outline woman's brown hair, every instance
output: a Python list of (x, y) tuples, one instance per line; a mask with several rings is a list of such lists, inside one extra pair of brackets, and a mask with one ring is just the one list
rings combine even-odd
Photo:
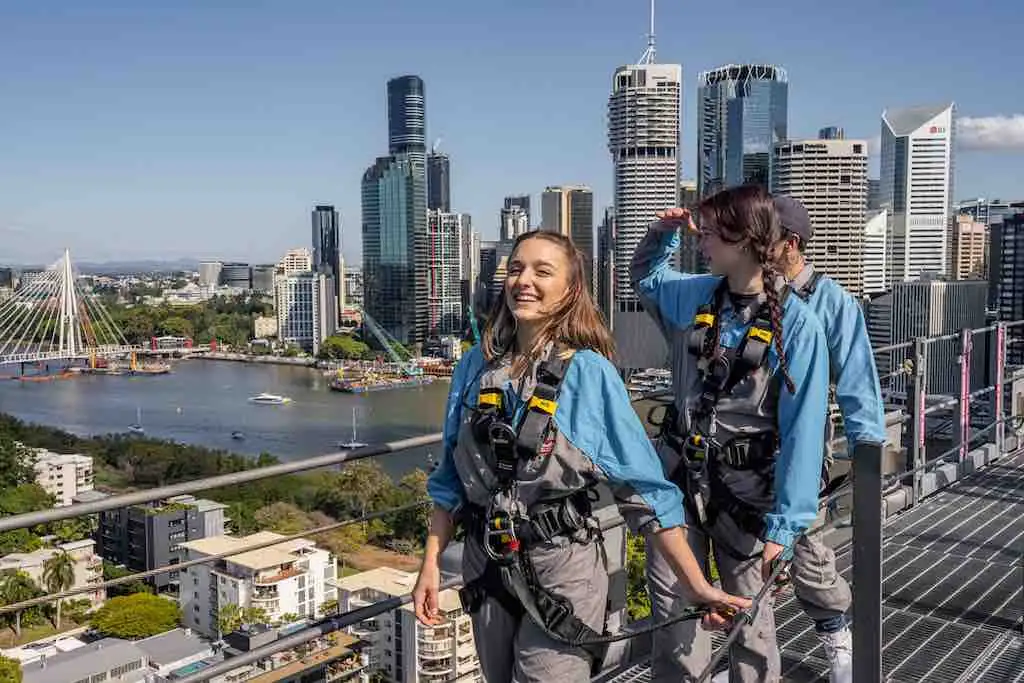
[(702, 226), (718, 235), (724, 242), (736, 244), (744, 242), (762, 269), (763, 286), (769, 308), (774, 344), (779, 361), (779, 366), (786, 388), (791, 394), (795, 393), (795, 386), (790, 376), (783, 348), (782, 308), (777, 288), (777, 282), (780, 275), (778, 260), (781, 252), (780, 247), (786, 238), (771, 195), (760, 185), (745, 185), (720, 191), (702, 201), (698, 209)]
[[(569, 238), (556, 233), (541, 231), (532, 231), (519, 236), (513, 245), (509, 260), (510, 264), (522, 242), (532, 239), (542, 239), (560, 247), (569, 265), (569, 284), (565, 293), (554, 305), (542, 325), (531, 349), (518, 349), (522, 354), (512, 369), (514, 375), (520, 374), (534, 361), (540, 357), (548, 343), (553, 342), (557, 346), (573, 350), (590, 349), (610, 359), (614, 353), (614, 342), (601, 314), (593, 301), (589, 287), (585, 287), (585, 274), (584, 257)], [(482, 336), (482, 350), (486, 361), (492, 362), (511, 350), (515, 344), (516, 321), (507, 303), (504, 283), (501, 292), (495, 302)]]

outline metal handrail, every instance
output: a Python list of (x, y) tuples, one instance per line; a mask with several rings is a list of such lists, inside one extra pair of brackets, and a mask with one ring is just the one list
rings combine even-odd
[(0, 518), (0, 532), (14, 530), (161, 500), (175, 496), (245, 483), (257, 480), (343, 464), (367, 458), (439, 443), (442, 439), (440, 432), (372, 445), (357, 449), (332, 453), (300, 460), (194, 480), (110, 497), (105, 499)]
[(164, 566), (120, 577), (84, 587), (79, 587), (45, 595), (19, 602), (0, 606), (0, 614), (19, 611), (35, 606), (114, 586), (152, 577), (172, 571), (177, 571), (198, 565), (206, 564), (241, 554), (320, 534), (355, 524), (385, 517), (394, 514), (426, 506), (430, 501), (424, 500), (402, 506), (367, 514), (360, 517), (331, 523), (296, 533), (285, 535), (269, 540), (256, 542), (225, 552), (215, 553), (199, 558), (171, 565)]

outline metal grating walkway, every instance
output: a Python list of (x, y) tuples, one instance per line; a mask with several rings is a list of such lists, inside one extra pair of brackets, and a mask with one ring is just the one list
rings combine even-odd
[[(896, 683), (1024, 683), (1024, 644), (1021, 633), (1024, 616), (1024, 454), (1019, 454), (957, 482), (890, 521), (885, 527), (884, 558), (884, 638), (883, 661), (887, 680)], [(776, 603), (776, 617), (785, 681), (828, 683), (827, 667), (811, 621), (802, 612), (791, 593), (784, 593)], [(610, 683), (645, 683), (650, 680), (647, 663), (639, 663), (601, 680)], [(851, 580), (849, 544), (837, 549), (838, 566), (844, 578)]]

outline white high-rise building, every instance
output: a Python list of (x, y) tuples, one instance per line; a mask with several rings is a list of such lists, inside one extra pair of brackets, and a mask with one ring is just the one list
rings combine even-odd
[(887, 290), (887, 270), (886, 266), (887, 246), (888, 212), (883, 209), (868, 214), (863, 233), (863, 283), (861, 289), (862, 294), (868, 295), (881, 293)]
[(868, 191), (867, 165), (868, 167), (867, 141), (838, 139), (787, 140), (774, 146), (773, 192), (790, 196), (802, 202), (807, 209), (814, 231), (806, 251), (807, 257), (816, 268), (838, 282), (856, 298), (861, 294), (863, 283), (862, 255)]
[[(262, 608), (270, 621), (275, 621), (287, 614), (316, 618), (324, 602), (335, 599), (335, 559), (329, 551), (317, 547), (313, 540), (297, 539), (260, 549), (245, 552), (212, 562), (191, 566), (181, 571), (179, 602), (183, 625), (209, 637), (219, 637), (218, 612), (222, 605), (234, 604), (244, 608)], [(258, 543), (271, 541), (284, 536), (264, 531), (244, 537), (218, 536), (181, 543), (186, 550), (185, 561), (229, 553)]]
[(286, 276), (298, 273), (310, 271), (313, 269), (313, 256), (311, 251), (306, 248), (290, 249), (281, 260), (277, 263), (277, 274)]
[(912, 280), (927, 272), (942, 274), (949, 272), (949, 221), (952, 207), (955, 123), (955, 103), (884, 111), (882, 116), (880, 181), (882, 206), (889, 209), (889, 269), (891, 282)]
[(620, 364), (627, 368), (645, 367), (663, 364), (667, 358), (667, 350), (660, 336), (641, 308), (630, 282), (629, 265), (636, 248), (658, 211), (678, 204), (680, 172), (679, 146), (680, 140), (682, 66), (678, 64), (659, 64), (655, 62), (653, 16), (648, 50), (637, 64), (621, 66), (615, 70), (608, 105), (608, 143), (613, 163), (613, 189), (615, 224), (615, 306), (610, 319), (619, 349)]
[(71, 505), (75, 496), (88, 491), (92, 491), (94, 487), (93, 458), (78, 454), (61, 454), (39, 449), (35, 451), (34, 469), (36, 474), (36, 483), (47, 493), (54, 496), (57, 507)]
[[(397, 683), (477, 683), (483, 680), (476, 651), (471, 617), (463, 611), (457, 591), (450, 589), (439, 592), (438, 603), (442, 624), (430, 628), (419, 623), (410, 604), (349, 628), (349, 632), (367, 644), (363, 651), (368, 657), (368, 669), (380, 672), (390, 681)], [(407, 595), (415, 585), (416, 574), (386, 567), (380, 567), (331, 582), (338, 590), (338, 604), (340, 612), (348, 612), (382, 600)]]
[(523, 234), (530, 230), (529, 221), (529, 215), (521, 206), (511, 206), (500, 210), (500, 237), (502, 241), (511, 242)]
[(277, 275), (275, 283), (275, 304), (278, 326), (278, 338), (283, 343), (296, 345), (315, 355), (324, 339), (335, 332), (337, 328), (335, 297), (336, 293), (333, 277), (324, 273), (315, 273), (309, 270), (288, 275)]
[(428, 291), (427, 305), (428, 334), (432, 336), (458, 334), (462, 331), (464, 317), (463, 296), (463, 279), (465, 233), (472, 233), (470, 219), (467, 214), (446, 212), (438, 210), (429, 210), (427, 223)]

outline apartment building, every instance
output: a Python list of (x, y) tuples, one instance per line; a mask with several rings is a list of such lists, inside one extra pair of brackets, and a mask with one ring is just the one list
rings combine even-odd
[(88, 456), (77, 454), (60, 454), (37, 448), (35, 452), (35, 463), (36, 483), (55, 498), (57, 507), (71, 505), (74, 497), (84, 492), (93, 490), (94, 482), (93, 459)]
[[(74, 581), (72, 588), (85, 588), (102, 582), (102, 558), (95, 553), (95, 543), (91, 538), (62, 544), (49, 548), (43, 548), (30, 553), (12, 553), (0, 558), (0, 573), (8, 571), (21, 571), (25, 573), (41, 587), (45, 588), (43, 577), (46, 562), (59, 553), (66, 552), (71, 558), (74, 564)], [(106, 590), (99, 587), (89, 592), (79, 595), (78, 599), (88, 599), (94, 607), (102, 605), (106, 598)]]
[[(314, 541), (298, 539), (260, 549), (248, 551), (209, 563), (190, 567), (182, 571), (179, 599), (184, 625), (210, 637), (218, 637), (218, 611), (221, 605), (233, 604), (266, 610), (268, 621), (279, 621), (283, 615), (316, 616), (324, 602), (335, 599), (335, 589), (330, 583), (335, 577), (335, 559), (331, 553), (316, 546)], [(184, 561), (227, 553), (284, 537), (272, 532), (261, 532), (244, 537), (216, 536), (182, 543), (185, 553)]]
[[(369, 670), (379, 672), (395, 683), (417, 683), (478, 682), (483, 680), (476, 651), (470, 615), (463, 612), (457, 591), (449, 589), (439, 595), (439, 610), (445, 621), (440, 626), (426, 627), (417, 621), (411, 604), (350, 627), (349, 632), (364, 641)], [(383, 567), (337, 580), (339, 611), (346, 612), (383, 600), (408, 594), (414, 586), (416, 574), (392, 568)]]
[[(112, 510), (100, 513), (96, 535), (100, 553), (107, 561), (124, 566), (133, 571), (144, 571), (180, 563), (183, 559), (182, 544), (186, 541), (225, 534), (225, 511), (228, 506), (212, 500), (198, 499), (190, 495), (181, 495), (157, 502)], [(177, 590), (180, 576), (176, 570), (150, 577), (147, 581), (159, 592)]]

